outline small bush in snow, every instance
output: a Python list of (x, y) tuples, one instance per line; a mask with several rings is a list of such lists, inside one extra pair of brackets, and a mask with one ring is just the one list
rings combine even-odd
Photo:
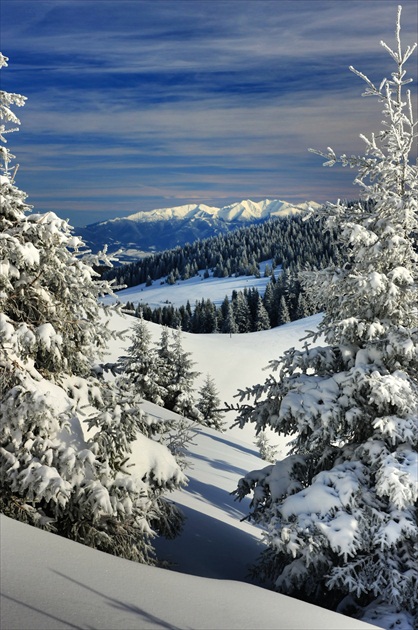
[(268, 437), (265, 431), (260, 431), (257, 436), (255, 443), (259, 450), (260, 457), (264, 460), (273, 463), (277, 460), (277, 447), (271, 445), (269, 441)]

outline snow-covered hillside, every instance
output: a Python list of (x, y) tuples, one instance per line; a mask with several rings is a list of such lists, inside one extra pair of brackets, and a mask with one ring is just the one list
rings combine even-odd
[[(208, 299), (219, 307), (226, 295), (230, 298), (233, 291), (241, 291), (245, 289), (256, 288), (260, 295), (264, 294), (265, 288), (271, 277), (264, 277), (264, 271), (267, 264), (271, 266), (272, 260), (260, 262), (260, 277), (246, 276), (219, 278), (212, 275), (204, 279), (204, 270), (200, 270), (199, 275), (193, 277), (186, 280), (179, 281), (172, 285), (165, 284), (164, 279), (156, 280), (151, 286), (146, 286), (146, 283), (118, 291), (115, 298), (122, 303), (131, 302), (135, 304), (146, 303), (153, 308), (169, 303), (178, 308), (189, 301), (193, 308), (195, 302), (204, 299)], [(106, 297), (106, 303), (113, 302), (114, 298)], [(274, 271), (277, 275), (280, 269), (278, 268)]]
[[(220, 334), (199, 334), (182, 333), (182, 344), (186, 352), (190, 352), (195, 363), (195, 368), (202, 374), (196, 380), (197, 390), (203, 383), (205, 375), (209, 373), (214, 379), (222, 401), (228, 403), (236, 402), (235, 396), (239, 390), (264, 381), (267, 374), (266, 369), (270, 361), (279, 358), (288, 347), (302, 347), (301, 339), (306, 336), (306, 331), (315, 329), (321, 316), (316, 315), (311, 317), (296, 321), (274, 329), (251, 333), (230, 335)], [(112, 316), (111, 326), (115, 331), (128, 331), (124, 342), (111, 342), (108, 358), (111, 361), (115, 360), (120, 352), (124, 353), (129, 345), (129, 330), (136, 319), (132, 317), (123, 317)], [(252, 428), (247, 426), (242, 430), (237, 428), (233, 429), (234, 436), (240, 440), (245, 433), (250, 443), (255, 439)], [(162, 329), (159, 325), (146, 322), (155, 343), (159, 338)], [(234, 417), (227, 417), (229, 424), (233, 423)], [(165, 285), (168, 296), (172, 287)], [(284, 450), (284, 442), (279, 447)], [(275, 442), (278, 443), (278, 439), (275, 435)], [(210, 294), (215, 298), (216, 293)]]
[[(245, 471), (266, 465), (258, 456), (251, 430), (229, 430), (224, 433), (201, 427), (189, 449), (188, 487), (184, 490), (173, 493), (171, 497), (183, 510), (187, 518), (183, 533), (173, 541), (158, 540), (156, 546), (160, 559), (168, 562), (172, 570), (148, 567), (110, 556), (6, 518), (1, 517), (2, 571), (1, 627), (5, 629), (114, 628), (126, 629), (177, 628), (251, 628), (352, 630), (373, 627), (357, 621), (268, 591), (258, 586), (246, 583), (248, 566), (259, 555), (261, 532), (254, 525), (242, 521), (247, 505), (236, 503), (230, 494)], [(185, 349), (191, 352), (199, 370), (213, 374), (223, 400), (232, 401), (236, 389), (264, 380), (263, 366), (291, 345), (297, 344), (305, 329), (314, 327), (318, 321), (317, 316), (272, 330), (244, 335), (182, 335)], [(113, 341), (109, 349), (109, 360), (124, 353), (129, 342), (129, 332), (124, 342)], [(111, 326), (116, 330), (129, 330), (135, 319), (113, 316)], [(165, 416), (169, 412), (149, 403), (144, 403), (146, 413)], [(158, 325), (148, 324), (155, 340), (161, 333)], [(132, 459), (141, 458), (141, 451), (134, 445)]]
[(272, 218), (286, 217), (306, 213), (308, 207), (318, 208), (319, 204), (312, 202), (294, 204), (284, 201), (267, 199), (259, 202), (244, 200), (221, 208), (199, 204), (189, 204), (173, 207), (161, 208), (145, 212), (139, 212), (123, 217), (95, 223), (82, 228), (76, 228), (75, 232), (95, 251), (108, 244), (110, 252), (119, 251), (119, 259), (124, 262), (133, 261), (144, 255), (173, 248), (202, 239), (229, 232), (233, 230)]
[(61, 630), (73, 628), (110, 630), (195, 629), (253, 629), (366, 630), (374, 627), (340, 615), (240, 582), (194, 577), (131, 562), (114, 557), (1, 516), (1, 532), (2, 550), (1, 577), (2, 591), (0, 620), (2, 630)]

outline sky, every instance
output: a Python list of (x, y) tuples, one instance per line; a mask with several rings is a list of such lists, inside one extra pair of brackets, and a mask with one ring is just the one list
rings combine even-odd
[[(377, 84), (395, 70), (393, 61), (380, 45), (381, 39), (393, 47), (398, 0), (117, 0), (0, 0), (0, 51), (9, 58), (9, 66), (1, 70), (1, 89), (29, 97), (25, 107), (15, 110), (21, 121), (20, 132), (8, 136), (8, 145), (20, 166), (16, 181), (37, 212), (53, 211), (76, 227), (151, 209), (194, 203), (222, 206), (244, 199), (279, 199), (293, 203), (355, 198), (359, 191), (353, 184), (356, 172), (341, 167), (323, 168), (323, 158), (308, 152), (309, 147), (324, 150), (330, 145), (338, 154), (364, 154), (364, 144), (359, 135), (381, 130), (381, 105), (377, 99), (360, 98), (365, 84), (347, 68), (352, 64)], [(417, 41), (418, 7), (416, 0), (403, 0), (402, 33), (404, 45)], [(414, 73), (417, 64), (410, 60), (409, 71)]]

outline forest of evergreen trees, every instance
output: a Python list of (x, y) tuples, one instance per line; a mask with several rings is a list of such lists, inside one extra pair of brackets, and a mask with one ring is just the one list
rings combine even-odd
[[(157, 280), (170, 284), (193, 277), (204, 269), (203, 277), (224, 277), (260, 274), (260, 261), (272, 260), (271, 265), (267, 265), (264, 273), (271, 278), (262, 297), (256, 288), (235, 291), (218, 306), (208, 299), (176, 308), (171, 303), (154, 309), (146, 304), (135, 305), (127, 302), (126, 309), (138, 316), (142, 313), (145, 320), (195, 333), (207, 333), (218, 332), (230, 334), (256, 331), (266, 329), (313, 314), (319, 310), (306, 288), (302, 291), (299, 276), (301, 271), (324, 267), (338, 262), (340, 255), (339, 249), (331, 234), (324, 232), (320, 222), (300, 216), (293, 216), (288, 218), (270, 219), (265, 222), (239, 229), (231, 233), (202, 240), (156, 254), (129, 265), (112, 269), (107, 275), (108, 280), (114, 278), (118, 284), (130, 287), (143, 283), (150, 285)], [(276, 277), (274, 270), (279, 266), (280, 270)]]
[(162, 307), (152, 308), (147, 304), (140, 303), (136, 306), (131, 302), (127, 302), (125, 307), (126, 311), (151, 322), (193, 333), (224, 333), (228, 334), (252, 332), (269, 329), (276, 326), (308, 316), (318, 311), (314, 303), (301, 288), (297, 277), (286, 271), (282, 271), (277, 279), (273, 273), (262, 297), (257, 288), (253, 287), (242, 291), (233, 290), (231, 298), (226, 295), (221, 305), (217, 305), (209, 299), (197, 300), (192, 309), (189, 300), (185, 305), (178, 308), (169, 303)]
[(299, 215), (286, 218), (277, 218), (238, 229), (227, 234), (212, 237), (164, 251), (142, 259), (137, 262), (113, 268), (105, 273), (106, 280), (116, 279), (117, 283), (129, 287), (165, 278), (169, 284), (195, 276), (199, 270), (211, 270), (216, 277), (251, 275), (258, 275), (260, 262), (272, 259), (274, 268), (279, 265), (294, 273), (302, 268), (311, 269), (317, 267), (321, 268), (332, 262), (336, 262), (337, 250), (332, 238), (328, 233), (324, 234), (322, 223)]

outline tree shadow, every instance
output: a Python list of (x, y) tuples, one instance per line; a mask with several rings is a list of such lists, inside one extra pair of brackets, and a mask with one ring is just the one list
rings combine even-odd
[[(214, 435), (205, 434), (209, 438), (222, 443), (232, 448), (237, 451), (243, 452), (254, 456), (259, 458), (259, 454), (258, 450), (254, 448), (254, 449), (246, 447), (233, 441), (228, 439), (220, 434), (220, 436)], [(197, 432), (204, 433), (204, 431), (198, 429)]]
[(263, 547), (262, 541), (252, 534), (218, 519), (186, 506), (181, 506), (186, 518), (183, 531), (176, 539), (168, 540), (160, 537), (153, 542), (159, 559), (167, 562), (172, 570), (196, 576), (226, 580), (232, 580), (254, 584), (249, 575), (250, 569), (258, 559)]
[[(95, 589), (88, 585), (83, 583), (56, 570), (53, 570), (53, 572), (63, 578), (104, 599), (105, 602), (114, 609), (130, 613), (139, 617), (146, 622), (155, 624), (162, 628), (166, 628), (168, 630), (184, 630), (184, 628), (180, 628), (167, 621), (148, 612), (134, 604), (121, 601)], [(77, 626), (70, 626), (75, 628)]]
[[(5, 594), (2, 591), (1, 596), (8, 600), (17, 604), (25, 607), (32, 611), (40, 614), (60, 623), (64, 624), (66, 628), (73, 628), (77, 630), (82, 630), (81, 627), (45, 611), (34, 606), (24, 602), (20, 600)], [(91, 625), (87, 630), (95, 630)]]
[[(240, 521), (244, 520), (247, 515), (245, 508), (249, 506), (250, 498), (244, 498), (239, 504), (230, 492), (216, 486), (191, 478), (190, 478), (187, 487), (184, 491), (190, 494), (199, 496), (205, 501), (225, 512), (229, 513), (233, 517)], [(243, 505), (241, 510), (238, 505)]]
[(197, 459), (208, 462), (210, 466), (216, 469), (223, 471), (230, 472), (236, 474), (240, 477), (243, 477), (248, 471), (233, 465), (226, 461), (217, 459), (212, 459), (206, 456), (197, 453), (193, 453), (193, 459)]

